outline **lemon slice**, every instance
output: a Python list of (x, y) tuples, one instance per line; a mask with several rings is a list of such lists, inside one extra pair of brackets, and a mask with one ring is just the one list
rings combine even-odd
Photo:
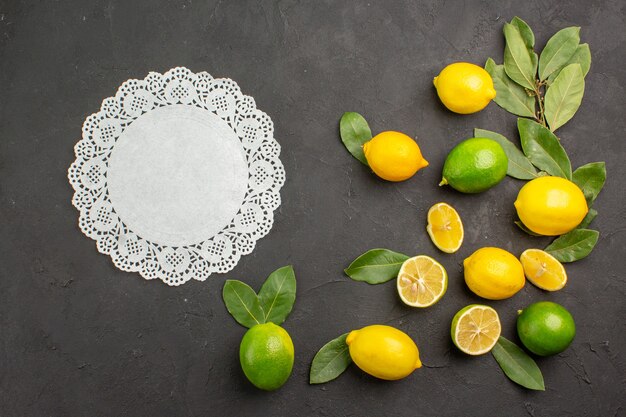
[(564, 266), (558, 260), (548, 253), (539, 249), (528, 249), (521, 254), (520, 259), (525, 274), (528, 280), (536, 286), (544, 290), (551, 291), (559, 290), (564, 287), (567, 281), (567, 275)]
[(454, 253), (459, 249), (463, 241), (464, 235), (464, 231), (460, 216), (453, 207), (446, 203), (441, 202), (434, 205), (429, 209), (427, 217), (427, 231), (434, 245), (442, 251), (448, 253)]
[(413, 307), (427, 307), (432, 305), (439, 301), (446, 292), (448, 280), (447, 273), (443, 266), (432, 258), (424, 255), (420, 255), (406, 260), (402, 265), (397, 278), (397, 289), (401, 299), (406, 304)]
[(451, 327), (451, 334), (454, 344), (463, 352), (470, 355), (480, 355), (489, 352), (497, 342), (501, 332), (501, 326), (498, 314), (493, 308), (483, 305), (473, 304), (462, 309), (454, 316)]

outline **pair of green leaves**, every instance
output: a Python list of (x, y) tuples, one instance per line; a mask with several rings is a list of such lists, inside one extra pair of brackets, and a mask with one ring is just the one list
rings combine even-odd
[[(553, 132), (571, 119), (580, 106), (584, 92), (584, 78), (588, 72), (591, 64), (591, 56), (588, 44), (580, 44), (580, 27), (571, 27), (560, 30), (548, 41), (540, 56), (534, 51), (535, 41), (532, 29), (520, 18), (514, 17), (510, 23), (505, 23), (503, 30), (506, 43), (504, 53), (504, 65), (499, 65), (489, 57), (484, 68), (492, 77), (497, 94), (494, 100), (499, 106), (516, 115), (535, 119), (549, 126)], [(545, 98), (541, 97), (541, 88), (545, 85)], [(537, 112), (537, 102), (539, 106), (539, 116)]]
[(397, 277), (402, 265), (410, 257), (406, 255), (386, 249), (379, 248), (369, 250), (355, 259), (344, 271), (349, 277), (356, 281), (366, 282), (370, 284), (381, 284)]
[(229, 312), (237, 322), (249, 329), (255, 325), (270, 322), (279, 325), (284, 322), (291, 311), (295, 301), (296, 291), (296, 283), (295, 274), (292, 266), (285, 266), (271, 273), (262, 286), (258, 294), (248, 285), (238, 280), (226, 280), (223, 289), (223, 299)]
[(371, 139), (372, 137), (371, 131), (367, 122), (359, 113), (353, 112), (345, 112), (340, 120), (340, 134), (343, 144), (352, 155), (364, 165), (369, 166), (363, 151), (363, 145)]

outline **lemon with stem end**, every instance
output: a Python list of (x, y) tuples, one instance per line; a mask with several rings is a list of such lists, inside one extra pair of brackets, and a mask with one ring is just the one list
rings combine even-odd
[(418, 145), (413, 139), (403, 133), (392, 131), (386, 131), (380, 133), (367, 142), (363, 146), (363, 151), (369, 166), (376, 175), (386, 180), (395, 182), (402, 181), (409, 179), (419, 170), (429, 165), (428, 161), (424, 158)]
[(450, 110), (456, 113), (463, 114), (469, 114), (477, 112), (485, 108), (496, 95), (496, 91), (491, 77), (487, 71), (481, 67), (467, 62), (456, 62), (445, 67), (438, 76), (434, 77), (433, 82), (439, 97), (443, 104)]
[(552, 236), (560, 235), (569, 232), (579, 225), (588, 212), (588, 206), (584, 194), (578, 186), (565, 178), (550, 176), (543, 176), (527, 182), (520, 190), (514, 205), (521, 221), (531, 231), (541, 235)]
[(493, 300), (499, 300), (511, 297), (521, 290), (525, 284), (525, 278), (522, 265), (518, 259), (510, 253), (502, 249), (493, 247), (484, 247), (479, 249), (463, 261), (465, 281), (470, 290), (480, 297)]
[(384, 325), (370, 325), (358, 330), (350, 332), (346, 339), (350, 355), (355, 364), (363, 371), (377, 378), (387, 380), (398, 380), (410, 375), (414, 370), (422, 366), (419, 355), (419, 351), (414, 341), (405, 333), (393, 327)]

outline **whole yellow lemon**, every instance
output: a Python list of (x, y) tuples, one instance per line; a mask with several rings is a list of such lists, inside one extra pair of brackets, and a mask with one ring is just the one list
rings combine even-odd
[(418, 145), (413, 139), (402, 133), (394, 131), (386, 131), (380, 133), (364, 144), (363, 149), (365, 156), (370, 167), (377, 176), (389, 181), (403, 181), (411, 177), (420, 169), (425, 167), (429, 164), (424, 158)]
[(581, 189), (571, 181), (560, 177), (545, 176), (531, 180), (521, 188), (514, 204), (520, 219), (526, 227), (532, 231), (541, 235), (554, 236), (566, 233), (578, 226), (588, 212), (587, 202)]
[(470, 290), (481, 297), (488, 299), (495, 300), (505, 299), (511, 297), (524, 287), (525, 283), (525, 278), (523, 268), (519, 260), (512, 254), (502, 249), (493, 247), (483, 247), (464, 260), (463, 264), (465, 281)]
[(393, 327), (384, 325), (372, 325), (350, 332), (346, 340), (349, 347), (350, 356), (356, 365), (365, 372), (375, 377), (386, 380), (396, 380), (406, 377), (416, 369), (422, 367), (417, 346), (407, 334)]
[(474, 64), (463, 62), (457, 62), (447, 66), (434, 78), (433, 83), (442, 102), (448, 109), (456, 113), (463, 114), (469, 114), (477, 112), (486, 107), (492, 99), (496, 98), (496, 93), (491, 76), (482, 68)]

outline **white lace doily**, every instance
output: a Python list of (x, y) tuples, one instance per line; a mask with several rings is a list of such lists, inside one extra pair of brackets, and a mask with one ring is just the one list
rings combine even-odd
[(95, 240), (101, 253), (110, 255), (115, 265), (123, 270), (139, 272), (146, 279), (158, 278), (170, 285), (179, 285), (191, 279), (204, 280), (214, 272), (223, 273), (232, 269), (241, 257), (254, 249), (256, 241), (268, 233), (273, 223), (273, 212), (280, 204), (280, 190), (285, 180), (284, 168), (279, 158), (280, 147), (274, 138), (272, 120), (256, 107), (253, 98), (241, 94), (238, 84), (229, 79), (214, 79), (206, 72), (196, 73), (179, 67), (162, 74), (152, 72), (143, 80), (129, 80), (122, 84), (115, 96), (104, 100), (99, 112), (91, 115), (84, 121), (82, 138), (75, 146), (76, 159), (68, 169), (68, 178), (75, 191), (72, 202), (80, 212), (79, 226), (86, 235)]

